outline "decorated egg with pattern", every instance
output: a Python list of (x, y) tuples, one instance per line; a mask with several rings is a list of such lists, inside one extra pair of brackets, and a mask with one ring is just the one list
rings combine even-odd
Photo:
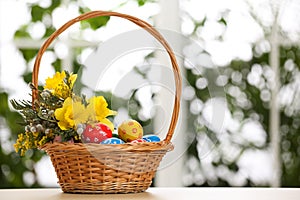
[(85, 129), (82, 134), (82, 141), (85, 143), (95, 143), (99, 144), (100, 143), (104, 140), (112, 137), (112, 132), (110, 128), (106, 125), (102, 123), (98, 123), (98, 124), (91, 125), (87, 125)]
[(123, 122), (122, 123), (118, 128), (118, 132), (119, 138), (126, 142), (130, 142), (137, 139), (141, 139), (143, 136), (143, 128), (140, 123), (135, 120), (130, 119)]
[(131, 143), (139, 143), (146, 142), (146, 140), (142, 139), (137, 139), (130, 142)]
[(112, 137), (113, 138), (109, 138), (102, 141), (101, 144), (122, 144), (126, 143), (122, 140), (118, 138)]
[(154, 134), (150, 135), (146, 135), (141, 138), (148, 142), (160, 142), (161, 141), (159, 137), (156, 135), (152, 135)]

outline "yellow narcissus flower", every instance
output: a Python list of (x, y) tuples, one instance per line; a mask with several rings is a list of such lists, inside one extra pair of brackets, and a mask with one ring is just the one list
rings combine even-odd
[(106, 124), (112, 131), (114, 130), (114, 126), (112, 122), (105, 117), (118, 114), (116, 113), (118, 112), (108, 109), (110, 108), (107, 108), (108, 105), (104, 97), (102, 96), (96, 96), (98, 97), (93, 97), (89, 99), (87, 109), (90, 114), (91, 112), (90, 118), (91, 120), (100, 122)]
[(46, 82), (44, 88), (47, 89), (51, 90), (52, 89), (56, 88), (57, 86), (65, 77), (66, 76), (65, 71), (60, 72), (62, 73), (58, 72), (56, 72), (51, 79), (50, 77), (46, 79)]
[(60, 72), (56, 72), (54, 76), (51, 78), (47, 78), (46, 81), (44, 88), (50, 90), (55, 96), (66, 99), (66, 98), (71, 96), (73, 86), (77, 78), (77, 75), (75, 74), (71, 74), (67, 81), (68, 83), (67, 85), (64, 80), (66, 77), (66, 72), (64, 71)]
[(55, 116), (58, 121), (58, 125), (62, 130), (66, 130), (72, 128), (76, 127), (74, 126), (80, 123), (84, 123), (88, 120), (89, 116), (89, 115), (86, 111), (85, 107), (80, 101), (74, 102), (71, 97), (68, 97), (64, 102), (62, 108), (59, 108), (55, 110)]
[(100, 122), (105, 124), (112, 130), (115, 128), (112, 122), (106, 118), (111, 115), (115, 115), (118, 113), (107, 108), (108, 104), (103, 96), (99, 96), (97, 97), (93, 97), (89, 99), (87, 107), (84, 106), (79, 99), (73, 99), (69, 97), (65, 100), (62, 107), (55, 110), (55, 116), (58, 121), (58, 126), (63, 130), (67, 130), (73, 128), (77, 125), (81, 123), (95, 123)]

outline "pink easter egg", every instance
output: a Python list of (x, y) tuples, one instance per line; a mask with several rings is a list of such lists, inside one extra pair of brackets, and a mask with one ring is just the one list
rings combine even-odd
[(62, 142), (62, 138), (61, 135), (56, 135), (53, 140), (53, 142)]

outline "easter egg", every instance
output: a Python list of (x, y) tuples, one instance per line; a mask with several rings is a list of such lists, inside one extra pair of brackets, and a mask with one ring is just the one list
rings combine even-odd
[(112, 137), (113, 138), (109, 138), (102, 141), (101, 144), (122, 144), (126, 143), (122, 140), (118, 138)]
[(118, 132), (119, 138), (126, 142), (130, 142), (137, 139), (141, 139), (143, 135), (143, 128), (140, 123), (135, 120), (130, 119), (123, 122), (118, 128)]
[(158, 136), (154, 135), (146, 135), (141, 138), (148, 142), (160, 142), (160, 138)]
[(56, 135), (53, 140), (53, 142), (62, 142), (62, 138), (61, 135)]
[(93, 125), (87, 125), (85, 129), (82, 134), (82, 141), (85, 143), (99, 143), (108, 138), (111, 138), (112, 136), (112, 132), (110, 128), (107, 125), (100, 123)]
[(146, 140), (142, 139), (137, 139), (130, 142), (131, 143), (137, 143), (146, 142)]

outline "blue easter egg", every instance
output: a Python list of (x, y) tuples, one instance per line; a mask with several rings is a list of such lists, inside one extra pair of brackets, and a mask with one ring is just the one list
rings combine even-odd
[(106, 139), (99, 144), (122, 144), (126, 143), (122, 140), (118, 138), (113, 137), (111, 138)]
[(158, 136), (154, 135), (146, 135), (141, 138), (148, 142), (160, 142), (160, 138)]

